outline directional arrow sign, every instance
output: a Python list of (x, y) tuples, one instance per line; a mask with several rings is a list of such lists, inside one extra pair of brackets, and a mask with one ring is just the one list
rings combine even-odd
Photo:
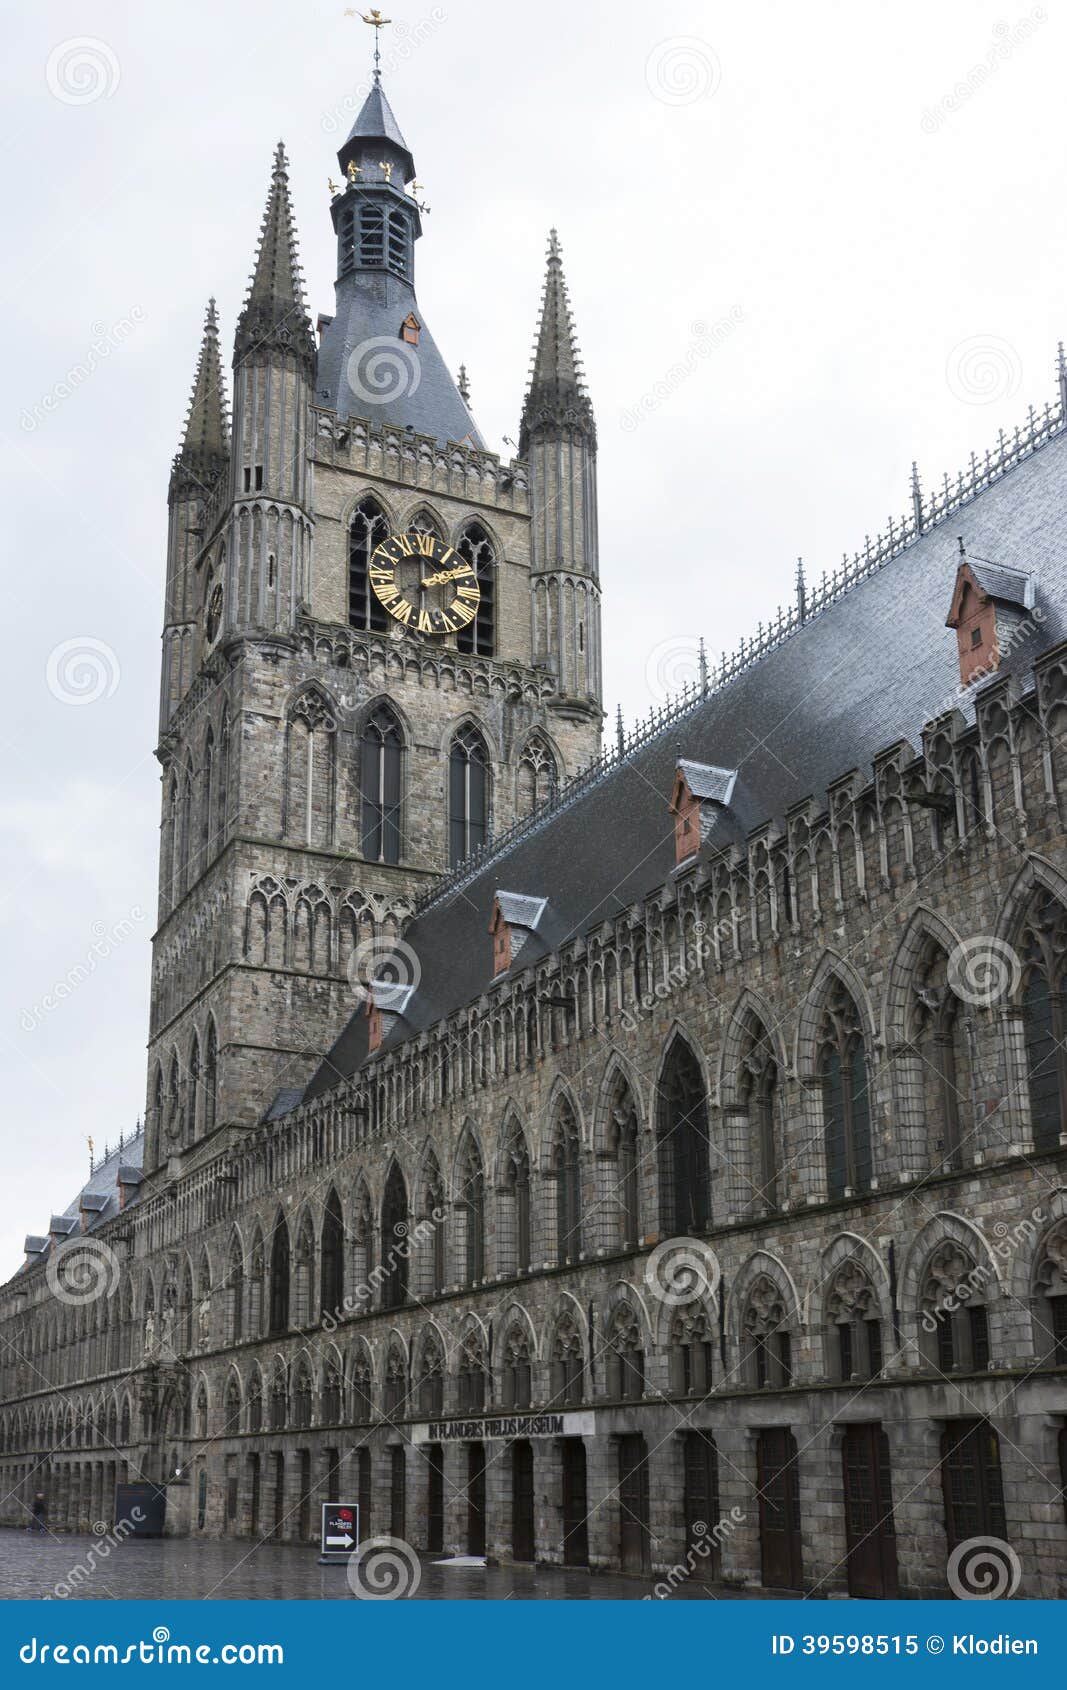
[(359, 1510), (357, 1503), (333, 1502), (322, 1504), (320, 1540), (320, 1553), (323, 1559), (344, 1562), (359, 1543)]

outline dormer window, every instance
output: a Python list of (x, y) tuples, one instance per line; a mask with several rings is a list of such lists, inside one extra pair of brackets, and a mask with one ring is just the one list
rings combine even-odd
[(736, 781), (736, 770), (729, 770), (686, 760), (678, 762), (669, 807), (675, 819), (676, 864), (681, 864), (696, 856), (704, 839), (708, 837), (718, 818), (728, 810)]
[(507, 972), (533, 935), (537, 932), (547, 906), (547, 900), (498, 890), (495, 896), (489, 930), (492, 940), (492, 966), (494, 979)]
[(400, 334), (403, 341), (413, 346), (418, 346), (421, 332), (421, 325), (413, 313), (409, 313), (402, 322)]
[[(1023, 634), (1035, 604), (1035, 584), (1033, 576), (1027, 571), (966, 556), (961, 540), (960, 556), (952, 598), (946, 625), (956, 631), (961, 688), (969, 688), (996, 672), (1004, 655)], [(1039, 611), (1034, 620), (1042, 619)]]

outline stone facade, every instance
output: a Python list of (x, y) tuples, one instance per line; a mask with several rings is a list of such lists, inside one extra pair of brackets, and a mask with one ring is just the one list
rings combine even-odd
[[(192, 564), (172, 553), (164, 679), (164, 826), (143, 1179), (116, 1167), (114, 1212), (59, 1218), (0, 1296), (0, 1466), (10, 1519), (44, 1489), (55, 1529), (112, 1519), (115, 1483), (140, 1476), (166, 1488), (168, 1532), (316, 1541), (319, 1500), (357, 1501), (362, 1536), (387, 1534), (426, 1550), (639, 1572), (663, 1591), (688, 1576), (834, 1595), (941, 1595), (958, 1586), (954, 1555), (971, 1537), (995, 1537), (1005, 1578), (1030, 1598), (1067, 1595), (1067, 1083), (1061, 1051), (1067, 903), (1067, 645), (1048, 639), (1025, 684), (1007, 673), (861, 768), (722, 844), (702, 807), (728, 812), (735, 783), (691, 748), (692, 700), (657, 725), (689, 772), (662, 782), (662, 834), (673, 859), (672, 795), (703, 770), (699, 844), (645, 894), (539, 947), (542, 901), (509, 882), (509, 848), (490, 858), (507, 945), (472, 898), (469, 945), (484, 947), (484, 989), (405, 1038), (396, 995), (375, 1002), (384, 1039), (328, 1086), (303, 1090), (359, 1001), (353, 955), (407, 935), (417, 894), (464, 899), (471, 869), (446, 880), (449, 747), (460, 724), (484, 735), (497, 825), (522, 814), (521, 755), (535, 732), (554, 753), (558, 781), (592, 761), (599, 731), (599, 672), (575, 668), (576, 643), (539, 665), (552, 625), (574, 634), (574, 606), (546, 621), (553, 580), (597, 598), (594, 514), (587, 507), (565, 570), (531, 512), (527, 465), (293, 403), (291, 352), (285, 400), (308, 451), (287, 557), (308, 559), (283, 625), (242, 624), (229, 586), (214, 635), (201, 612), (234, 558), (278, 555), (237, 531), (259, 511), (228, 471), (199, 516)], [(347, 625), (351, 512), (370, 491), (399, 530), (427, 511), (455, 543), (471, 518), (491, 536), (498, 570), (496, 650), (481, 657)], [(359, 738), (380, 700), (396, 712), (404, 743), (400, 861), (366, 861), (361, 849)], [(546, 379), (525, 421), (540, 483), (592, 497), (592, 415)], [(554, 240), (539, 344), (566, 382)], [(80, 1294), (61, 1271), (67, 1231), (95, 1263), (99, 1295)], [(563, 795), (572, 808), (613, 775), (607, 763)], [(219, 419), (200, 439), (200, 467), (222, 458)], [(531, 822), (551, 850), (560, 802)], [(195, 593), (173, 584), (189, 569), (216, 570)]]

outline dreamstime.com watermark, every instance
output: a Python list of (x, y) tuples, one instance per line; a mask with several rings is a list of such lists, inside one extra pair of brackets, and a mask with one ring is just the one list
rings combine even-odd
[(146, 312), (137, 304), (125, 315), (108, 326), (94, 323), (91, 327), (92, 340), (85, 354), (32, 406), (23, 409), (19, 421), (23, 433), (33, 433), (79, 389), (146, 319)]
[(619, 426), (625, 433), (633, 433), (647, 416), (651, 415), (670, 399), (700, 367), (701, 362), (710, 356), (729, 339), (746, 317), (741, 305), (733, 305), (727, 314), (710, 324), (698, 320), (692, 324), (692, 338), (681, 358), (670, 366), (636, 402), (620, 411)]
[(989, 82), (1020, 46), (1026, 43), (1047, 20), (1049, 14), (1039, 5), (1013, 24), (1000, 20), (994, 25), (992, 38), (982, 59), (975, 63), (964, 77), (959, 79), (948, 94), (923, 111), (920, 126), (925, 134), (936, 134), (950, 118), (960, 112)]
[(135, 932), (136, 926), (145, 920), (145, 912), (137, 905), (133, 905), (128, 916), (108, 927), (100, 921), (92, 923), (93, 940), (86, 955), (33, 1004), (20, 1011), (20, 1025), (23, 1031), (31, 1032), (40, 1027), (47, 1016), (64, 1003), (87, 981), (92, 978), (101, 963), (109, 958)]
[(652, 1590), (642, 1600), (663, 1600), (669, 1598), (678, 1587), (699, 1570), (745, 1520), (746, 1514), (736, 1506), (710, 1527), (704, 1521), (694, 1521), (692, 1526), (693, 1540), (686, 1552), (685, 1560), (672, 1566), (663, 1578), (656, 1583)]
[(189, 1644), (172, 1642), (170, 1630), (163, 1625), (153, 1629), (151, 1638), (125, 1644), (95, 1642), (54, 1644), (40, 1641), (34, 1636), (19, 1649), (19, 1660), (25, 1665), (57, 1665), (116, 1666), (129, 1664), (171, 1666), (206, 1665), (273, 1666), (285, 1664), (284, 1647), (278, 1643), (255, 1643)]
[(98, 1568), (125, 1539), (135, 1532), (137, 1526), (145, 1517), (143, 1511), (134, 1505), (128, 1518), (123, 1518), (110, 1528), (105, 1523), (99, 1522), (92, 1529), (100, 1540), (88, 1550), (83, 1560), (76, 1562), (64, 1578), (58, 1581), (50, 1593), (43, 1596), (43, 1600), (66, 1600), (79, 1593), (79, 1587), (92, 1577)]

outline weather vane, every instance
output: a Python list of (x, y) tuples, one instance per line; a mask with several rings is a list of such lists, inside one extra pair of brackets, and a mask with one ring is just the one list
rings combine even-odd
[(363, 13), (354, 8), (346, 8), (344, 16), (349, 17), (358, 17), (375, 29), (374, 72), (374, 82), (380, 82), (380, 66), (381, 60), (380, 47), (380, 32), (382, 28), (392, 23), (391, 19), (384, 17), (379, 10), (373, 9), (367, 13)]

